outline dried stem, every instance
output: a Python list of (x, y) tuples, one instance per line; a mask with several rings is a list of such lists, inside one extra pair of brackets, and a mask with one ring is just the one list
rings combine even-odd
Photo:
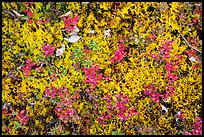
[(75, 133), (75, 128), (73, 123), (72, 121), (72, 125), (74, 133)]
[(9, 132), (8, 129), (8, 128), (4, 122), (2, 118), (2, 123), (5, 128), (7, 132)]
[(17, 17), (15, 15), (8, 10), (5, 11), (7, 12), (14, 17)]
[(190, 45), (184, 36), (180, 33), (180, 34), (189, 47), (190, 47), (199, 52), (201, 53), (203, 52), (194, 47)]
[(20, 14), (16, 11), (16, 10), (12, 10), (18, 17), (21, 16), (25, 16)]
[(31, 108), (30, 106), (26, 114), (20, 121), (22, 121), (24, 118), (25, 120), (25, 118), (28, 114), (31, 109), (34, 105), (36, 103), (33, 103), (34, 99), (32, 96), (32, 102), (29, 104), (31, 104)]

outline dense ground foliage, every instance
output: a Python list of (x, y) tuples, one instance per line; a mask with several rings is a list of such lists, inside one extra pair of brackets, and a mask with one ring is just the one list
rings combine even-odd
[(97, 2), (93, 3), (79, 2), (2, 2), (2, 134), (56, 134), (97, 134), (102, 135), (113, 134), (137, 135), (154, 134), (162, 135), (191, 134), (202, 134), (202, 61), (201, 57), (202, 45), (202, 3), (174, 2)]

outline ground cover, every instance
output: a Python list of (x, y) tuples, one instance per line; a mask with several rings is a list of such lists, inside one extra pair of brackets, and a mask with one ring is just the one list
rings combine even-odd
[(202, 45), (202, 3), (188, 2), (93, 2), (2, 2), (2, 135), (14, 134), (67, 135), (73, 134), (78, 135), (119, 135), (175, 135), (182, 134), (188, 135), (202, 134)]

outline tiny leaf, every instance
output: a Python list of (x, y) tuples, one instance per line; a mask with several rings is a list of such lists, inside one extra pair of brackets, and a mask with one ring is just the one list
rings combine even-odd
[(25, 126), (21, 126), (22, 129), (27, 127)]
[(14, 122), (17, 126), (21, 126), (19, 122), (18, 121), (14, 121)]
[(16, 115), (15, 114), (13, 110), (12, 112), (12, 116)]

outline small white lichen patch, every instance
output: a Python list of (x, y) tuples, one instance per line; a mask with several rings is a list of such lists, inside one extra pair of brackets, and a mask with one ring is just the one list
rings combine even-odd
[(71, 43), (77, 42), (81, 37), (81, 36), (76, 35), (72, 35), (72, 36), (68, 38), (63, 38), (66, 40)]
[(164, 110), (167, 114), (168, 112), (168, 110), (165, 106), (161, 105), (162, 110)]
[(90, 30), (88, 33), (89, 34), (94, 34), (96, 32), (94, 30)]
[(63, 54), (65, 50), (65, 44), (64, 43), (62, 44), (60, 49), (57, 49), (56, 54), (56, 56), (59, 56)]
[(89, 4), (91, 2), (82, 2), (82, 4)]
[(71, 10), (66, 13), (58, 17), (62, 17), (60, 18), (64, 17), (69, 16), (71, 12)]

